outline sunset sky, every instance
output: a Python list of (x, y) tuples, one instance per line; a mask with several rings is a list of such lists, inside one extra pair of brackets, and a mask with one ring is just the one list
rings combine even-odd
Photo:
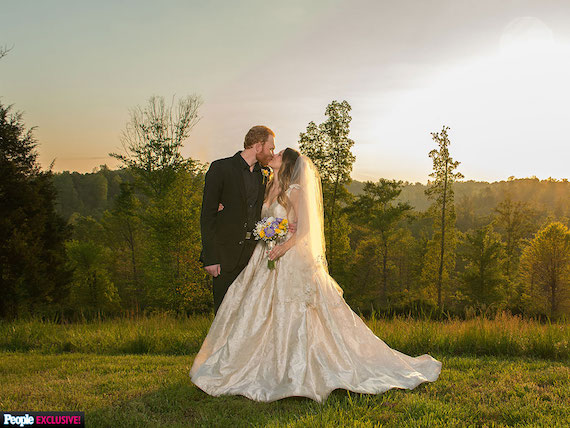
[(162, 95), (169, 99), (196, 93), (204, 99), (200, 118), (182, 152), (205, 162), (232, 155), (242, 147), (244, 135), (252, 125), (265, 124), (277, 132), (276, 148), (298, 147), (299, 135), (311, 120), (321, 123), (328, 102), (347, 100), (352, 107), (351, 135), (356, 157), (352, 177), (359, 180), (396, 179), (425, 183), (431, 170), (430, 150), (435, 147), (429, 132), (439, 131), (444, 124), (450, 127), (451, 153), (466, 179), (494, 181), (514, 177), (569, 178), (570, 172), (570, 0), (503, 1), (490, 0), (468, 1), (185, 1), (51, 1), (3, 0), (0, 7), (0, 45), (13, 49), (0, 62), (0, 102), (23, 112), (27, 127), (36, 126), (41, 164), (46, 168), (55, 157), (54, 170), (89, 171), (106, 162), (112, 169), (118, 165), (107, 153), (121, 150), (120, 136), (129, 117), (129, 108), (145, 104), (151, 95)]

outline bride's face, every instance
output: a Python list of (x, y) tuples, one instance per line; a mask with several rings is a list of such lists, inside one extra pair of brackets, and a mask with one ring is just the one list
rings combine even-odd
[(274, 170), (278, 171), (282, 163), (282, 157), (284, 150), (281, 150), (280, 152), (273, 156), (272, 160), (268, 163), (268, 167), (269, 166)]

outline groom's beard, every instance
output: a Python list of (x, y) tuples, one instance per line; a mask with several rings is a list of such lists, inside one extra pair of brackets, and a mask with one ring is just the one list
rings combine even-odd
[(261, 165), (265, 167), (271, 162), (272, 158), (267, 160), (266, 161), (262, 159), (257, 159), (257, 160), (260, 164)]

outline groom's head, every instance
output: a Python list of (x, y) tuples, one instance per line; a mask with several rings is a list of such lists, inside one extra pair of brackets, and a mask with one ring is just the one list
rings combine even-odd
[(265, 126), (259, 125), (251, 128), (245, 136), (244, 147), (247, 150), (251, 150), (255, 152), (256, 158), (262, 165), (266, 165), (271, 161), (275, 147), (274, 139), (275, 135), (271, 129)]

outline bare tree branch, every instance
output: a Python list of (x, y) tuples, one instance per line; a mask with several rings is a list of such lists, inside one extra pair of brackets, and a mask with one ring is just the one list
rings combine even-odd
[(8, 48), (5, 46), (1, 47), (0, 48), (0, 59), (7, 55), (13, 48), (14, 46), (10, 47), (12, 48)]

